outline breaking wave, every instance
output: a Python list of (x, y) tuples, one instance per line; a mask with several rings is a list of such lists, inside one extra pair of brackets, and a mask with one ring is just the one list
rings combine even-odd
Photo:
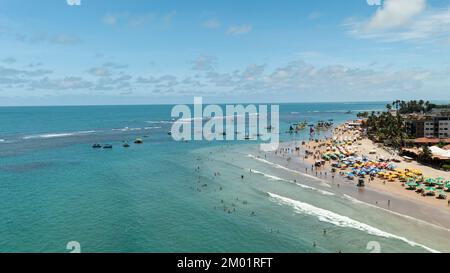
[(407, 239), (407, 238), (396, 235), (386, 232), (374, 227), (364, 223), (357, 221), (346, 216), (340, 215), (331, 211), (326, 210), (312, 205), (275, 194), (268, 192), (267, 194), (270, 196), (271, 200), (281, 205), (287, 205), (293, 208), (297, 213), (301, 214), (305, 214), (316, 217), (320, 220), (319, 221), (330, 223), (337, 226), (342, 227), (346, 227), (356, 229), (367, 233), (368, 234), (381, 237), (392, 239), (396, 239), (404, 242), (414, 247), (420, 247), (430, 252), (436, 253), (440, 252), (438, 251), (426, 246)]
[(247, 156), (256, 160), (275, 167), (287, 171), (301, 175), (321, 182), (323, 186), (327, 187), (331, 187), (331, 186), (325, 183), (324, 180), (319, 178), (312, 175), (306, 174), (302, 172), (290, 169), (281, 165), (277, 164), (261, 158), (255, 156), (250, 154), (247, 154)]
[(324, 195), (332, 196), (336, 195), (334, 193), (316, 188), (311, 186), (306, 185), (293, 181), (285, 179), (272, 175), (268, 174), (255, 170), (251, 169), (250, 172), (253, 173), (262, 175), (267, 178), (271, 179), (269, 180), (281, 181), (293, 184), (302, 188), (318, 192)]

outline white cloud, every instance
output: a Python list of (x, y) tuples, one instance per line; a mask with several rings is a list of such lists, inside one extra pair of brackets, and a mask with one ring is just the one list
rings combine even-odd
[(268, 97), (283, 98), (291, 98), (295, 100), (320, 98), (332, 100), (360, 100), (397, 97), (408, 96), (419, 96), (425, 92), (432, 94), (439, 94), (432, 85), (437, 86), (443, 91), (450, 86), (450, 74), (446, 71), (431, 71), (420, 69), (400, 69), (388, 68), (380, 64), (360, 66), (332, 65), (315, 65), (302, 61), (298, 61), (275, 67), (262, 64), (253, 64), (240, 68), (220, 71), (217, 65), (217, 58), (209, 56), (201, 56), (191, 62), (193, 70), (187, 71), (181, 75), (171, 74), (145, 74), (126, 71), (127, 65), (110, 62), (84, 71), (90, 73), (86, 77), (74, 75), (58, 75), (52, 76), (52, 70), (36, 69), (22, 69), (0, 66), (0, 89), (13, 92), (29, 90), (58, 92), (62, 90), (76, 93), (80, 91), (87, 92), (91, 94), (102, 94), (106, 92), (113, 95), (131, 93), (141, 95), (149, 95), (157, 93), (166, 96), (181, 94), (189, 95), (212, 94), (224, 97), (243, 98), (254, 94), (258, 98)]
[(44, 41), (45, 39), (49, 42), (53, 44), (64, 45), (71, 45), (78, 44), (80, 41), (77, 37), (71, 36), (67, 34), (60, 33), (52, 36), (43, 37)]
[(8, 57), (1, 60), (4, 64), (5, 63), (10, 64), (18, 62), (17, 61), (17, 59), (12, 57)]
[(321, 17), (321, 13), (316, 11), (313, 12), (312, 12), (308, 15), (308, 19), (311, 20), (315, 20), (320, 18)]
[(102, 19), (102, 22), (107, 25), (115, 25), (118, 21), (118, 16), (114, 14), (109, 14), (105, 15)]
[(357, 21), (351, 20), (345, 24), (350, 30), (350, 34), (356, 37), (377, 40), (383, 42), (416, 41), (414, 42), (432, 42), (447, 43), (450, 36), (450, 9), (445, 9), (428, 11), (405, 27), (401, 28), (386, 30), (383, 29), (379, 30), (368, 30), (363, 23)]
[(93, 85), (89, 82), (84, 80), (80, 77), (67, 77), (55, 79), (46, 78), (34, 81), (30, 85), (30, 89), (38, 89), (56, 90), (58, 91), (63, 90), (84, 89), (88, 89)]
[(216, 29), (221, 27), (221, 24), (219, 20), (213, 18), (213, 19), (206, 20), (203, 24), (202, 23), (203, 27), (210, 29)]
[(96, 67), (88, 70), (88, 73), (94, 76), (99, 77), (107, 77), (111, 76), (112, 73), (105, 67)]
[(159, 27), (167, 27), (171, 23), (173, 19), (176, 15), (176, 11), (172, 11), (166, 14), (148, 13), (135, 13), (125, 12), (111, 13), (107, 14), (102, 17), (102, 22), (106, 25), (112, 26), (117, 25), (120, 23), (126, 23), (130, 27), (140, 27), (146, 25), (150, 23), (154, 24), (154, 26)]
[[(360, 38), (371, 39), (383, 42), (392, 42), (407, 41), (448, 44), (450, 33), (450, 6), (445, 8), (435, 8), (429, 7), (425, 9), (426, 1), (415, 2), (419, 0), (410, 1), (415, 3), (414, 8), (403, 7), (409, 11), (401, 11), (399, 3), (404, 1), (410, 3), (406, 0), (395, 0), (398, 1), (396, 8), (389, 8), (389, 12), (383, 13), (379, 10), (370, 20), (357, 20), (353, 18), (348, 19), (344, 25), (349, 29), (349, 33), (354, 36)], [(405, 14), (415, 14), (412, 18), (408, 18)], [(399, 15), (395, 18), (394, 14), (399, 14), (403, 12), (403, 15)], [(422, 8), (421, 13), (414, 13)], [(386, 18), (384, 22), (379, 18)], [(387, 4), (385, 3), (385, 10)]]
[(370, 29), (385, 29), (403, 26), (408, 23), (417, 15), (424, 11), (426, 7), (426, 0), (385, 0), (383, 6), (377, 10), (375, 14), (368, 23), (367, 28)]
[(113, 62), (107, 62), (103, 64), (103, 67), (106, 67), (116, 69), (123, 69), (128, 67), (128, 65), (126, 64), (117, 63)]
[(214, 69), (217, 64), (217, 58), (213, 56), (201, 55), (196, 59), (191, 62), (193, 66), (191, 67), (195, 70), (202, 71), (210, 71)]
[(143, 15), (138, 15), (130, 16), (128, 23), (129, 26), (134, 27), (139, 27), (144, 25), (154, 19), (155, 15), (153, 14), (141, 14)]
[(223, 94), (239, 94), (244, 96), (250, 93), (260, 96), (273, 96), (286, 95), (298, 98), (305, 97), (320, 97), (335, 99), (368, 99), (368, 94), (372, 95), (371, 99), (407, 92), (415, 92), (420, 91), (425, 82), (429, 81), (432, 75), (428, 71), (412, 69), (408, 69), (396, 71), (392, 70), (371, 69), (338, 65), (315, 66), (301, 61), (297, 61), (269, 70), (263, 65), (250, 65), (244, 69), (225, 73), (215, 72), (207, 72), (202, 78), (202, 82), (207, 84), (206, 90), (217, 90)]
[(162, 17), (162, 22), (167, 25), (168, 24), (170, 24), (176, 15), (177, 13), (176, 11), (172, 11), (166, 14)]
[(230, 26), (227, 31), (227, 34), (232, 35), (241, 35), (245, 34), (250, 33), (253, 29), (252, 25), (246, 24), (242, 25), (240, 25)]

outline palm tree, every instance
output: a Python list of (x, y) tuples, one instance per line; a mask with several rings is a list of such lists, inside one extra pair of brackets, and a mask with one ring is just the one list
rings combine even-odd
[(427, 162), (427, 163), (431, 162), (432, 158), (432, 154), (431, 150), (428, 146), (424, 145), (422, 149), (422, 151), (419, 156), (419, 159), (423, 162)]

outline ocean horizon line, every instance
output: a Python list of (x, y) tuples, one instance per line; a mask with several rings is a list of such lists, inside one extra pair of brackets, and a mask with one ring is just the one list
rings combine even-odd
[[(97, 107), (120, 106), (169, 106), (181, 104), (188, 105), (193, 105), (193, 103), (147, 103), (143, 104), (60, 104), (38, 105), (40, 104), (32, 105), (0, 105), (0, 108), (9, 108), (46, 107)], [(343, 104), (348, 103), (348, 104), (371, 103), (379, 104), (384, 103), (389, 103), (392, 101), (322, 101), (300, 102), (239, 102), (204, 102), (205, 105), (212, 104), (224, 105), (229, 104), (240, 104), (244, 105), (253, 104), (278, 104), (282, 105), (305, 104), (332, 104), (334, 103), (339, 104)], [(430, 102), (443, 102), (443, 100), (430, 100)]]
[[(346, 100), (338, 101), (306, 101), (302, 102), (296, 101), (292, 102), (280, 101), (269, 102), (265, 101), (256, 101), (252, 102), (244, 101), (232, 101), (226, 102), (212, 101), (208, 101), (204, 102), (205, 105), (210, 104), (216, 104), (220, 105), (231, 104), (241, 104), (245, 105), (252, 104), (280, 104), (284, 105), (303, 104), (343, 104), (348, 103), (348, 104), (371, 103), (379, 104), (384, 103), (390, 103), (395, 100), (388, 100), (374, 101), (370, 100), (364, 101), (344, 101)], [(126, 104), (54, 104), (42, 105), (38, 104), (32, 105), (0, 105), (0, 108), (17, 107), (82, 107), (96, 107), (119, 106), (169, 106), (181, 104), (188, 105), (193, 105), (193, 103), (185, 103), (181, 102), (179, 103), (173, 102), (175, 103), (152, 103), (132, 104), (134, 103)], [(450, 100), (434, 99), (426, 99), (433, 103), (450, 103)]]

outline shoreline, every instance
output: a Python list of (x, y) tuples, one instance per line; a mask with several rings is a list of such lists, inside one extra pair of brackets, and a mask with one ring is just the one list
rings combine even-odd
[[(317, 186), (326, 188), (322, 184), (326, 182), (326, 187), (331, 187), (334, 191), (347, 196), (350, 201), (357, 202), (361, 202), (379, 209), (428, 224), (450, 231), (450, 208), (446, 200), (440, 200), (435, 197), (424, 197), (414, 191), (410, 191), (403, 187), (401, 182), (389, 182), (376, 178), (372, 181), (366, 181), (365, 187), (361, 188), (357, 187), (357, 181), (352, 181), (348, 180), (337, 173), (332, 178), (331, 163), (311, 171), (311, 165), (313, 165), (315, 160), (310, 157), (307, 159), (304, 158), (307, 147), (316, 141), (305, 141), (305, 145), (301, 145), (302, 141), (289, 141), (280, 143), (279, 149), (275, 152), (265, 154), (265, 160), (312, 178), (318, 178)], [(423, 170), (426, 177), (430, 170), (424, 170), (426, 166), (422, 166), (417, 163), (412, 163), (403, 162), (395, 164), (400, 168), (419, 168)], [(373, 149), (375, 145), (369, 139), (363, 138), (360, 146), (362, 151)], [(378, 153), (380, 149), (384, 150), (383, 156), (388, 152), (382, 147), (375, 147)], [(441, 171), (432, 169), (430, 173), (441, 172)], [(301, 147), (296, 151), (295, 147)]]

